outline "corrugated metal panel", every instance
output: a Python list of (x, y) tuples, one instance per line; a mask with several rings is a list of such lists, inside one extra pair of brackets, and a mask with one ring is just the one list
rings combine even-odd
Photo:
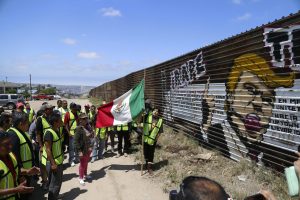
[(259, 163), (282, 170), (286, 166), (291, 165), (296, 158), (293, 152), (298, 150), (300, 145), (300, 24), (300, 12), (287, 17), (226, 39), (146, 69), (138, 71), (100, 86), (91, 90), (90, 95), (108, 100), (112, 100), (126, 92), (141, 80), (145, 76), (145, 96), (153, 100), (154, 106), (160, 109), (167, 123), (186, 132), (203, 144), (219, 150), (225, 155), (235, 160), (239, 160), (243, 157), (251, 159)]

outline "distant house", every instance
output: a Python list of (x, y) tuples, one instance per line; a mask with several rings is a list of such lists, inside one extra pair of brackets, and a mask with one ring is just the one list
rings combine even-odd
[(0, 81), (0, 94), (4, 93), (5, 90), (7, 94), (9, 92), (7, 91), (13, 90), (18, 91), (19, 88), (20, 90), (21, 85), (16, 83), (8, 82)]

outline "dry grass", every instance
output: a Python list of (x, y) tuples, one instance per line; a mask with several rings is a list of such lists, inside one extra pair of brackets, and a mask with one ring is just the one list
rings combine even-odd
[[(198, 142), (180, 132), (172, 132), (171, 128), (164, 126), (164, 132), (159, 139), (157, 148), (155, 154), (155, 162), (159, 164), (164, 161), (168, 161), (167, 165), (156, 166), (157, 169), (152, 179), (163, 183), (163, 189), (166, 193), (173, 189), (178, 189), (179, 185), (184, 177), (192, 175), (204, 176), (215, 180), (225, 187), (225, 190), (235, 199), (244, 199), (244, 197), (257, 193), (261, 189), (263, 188), (272, 190), (277, 198), (285, 200), (292, 199), (288, 196), (286, 180), (282, 174), (263, 167), (259, 167), (252, 163), (246, 160), (244, 160), (237, 162), (224, 157), (218, 152), (212, 151), (200, 146)], [(199, 159), (199, 155), (212, 154), (211, 158), (207, 160)], [(246, 178), (246, 181), (240, 181), (237, 177), (243, 174)], [(135, 156), (136, 160), (140, 160), (140, 153), (136, 152)]]

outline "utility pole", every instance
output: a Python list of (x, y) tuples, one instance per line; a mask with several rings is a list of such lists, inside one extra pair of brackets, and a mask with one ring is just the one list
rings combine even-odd
[(3, 81), (3, 91), (5, 95), (6, 93), (6, 84), (4, 80)]
[(8, 77), (6, 75), (6, 82), (7, 84), (7, 79)]
[(30, 75), (30, 98), (32, 101), (32, 91), (31, 78), (31, 73)]

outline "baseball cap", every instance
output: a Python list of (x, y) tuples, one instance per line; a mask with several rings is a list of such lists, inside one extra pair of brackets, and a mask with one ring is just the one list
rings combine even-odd
[(52, 109), (56, 106), (54, 106), (50, 104), (45, 104), (41, 106), (40, 110), (45, 111), (47, 109)]
[(24, 107), (24, 104), (22, 102), (18, 102), (16, 105), (17, 108), (22, 107)]

